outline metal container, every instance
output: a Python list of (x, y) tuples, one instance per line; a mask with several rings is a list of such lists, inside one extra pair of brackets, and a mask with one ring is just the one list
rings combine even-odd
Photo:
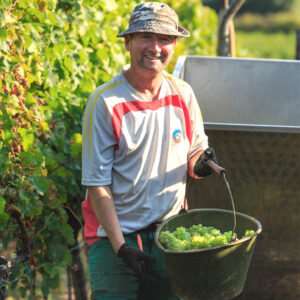
[(188, 56), (180, 58), (175, 68), (174, 74), (182, 78), (192, 86), (201, 107), (206, 127), (210, 129), (219, 129), (255, 131), (280, 132), (300, 132), (300, 62), (298, 61), (240, 59)]
[[(215, 148), (219, 163), (226, 168), (226, 173), (232, 188), (237, 210), (259, 219), (264, 227), (264, 232), (256, 248), (244, 290), (237, 300), (283, 300), (300, 300), (300, 260), (299, 256), (300, 242), (300, 235), (297, 233), (300, 227), (300, 191), (299, 187), (300, 165), (300, 62), (295, 61), (195, 57), (181, 58), (176, 68), (176, 74), (191, 84), (201, 108), (210, 145)], [(202, 208), (211, 207), (231, 209), (226, 189), (222, 180), (214, 175), (199, 181), (189, 180), (187, 192), (190, 208)]]
[(224, 232), (232, 229), (233, 212), (219, 209), (194, 209), (166, 220), (157, 230), (155, 236), (155, 241), (157, 245), (162, 251), (165, 258), (168, 275), (170, 279), (172, 287), (176, 294), (183, 300), (229, 300), (239, 295), (243, 290), (252, 256), (257, 236), (262, 230), (261, 224), (255, 219), (242, 213), (237, 213), (237, 219), (239, 226), (237, 233), (238, 236), (243, 236), (245, 230), (250, 229), (256, 232), (254, 236), (235, 241), (228, 245), (206, 249), (192, 250), (181, 252), (177, 251), (167, 250), (160, 244), (159, 239), (160, 232), (167, 230), (172, 231), (180, 226), (189, 227), (195, 224), (202, 224), (205, 226), (213, 226)]

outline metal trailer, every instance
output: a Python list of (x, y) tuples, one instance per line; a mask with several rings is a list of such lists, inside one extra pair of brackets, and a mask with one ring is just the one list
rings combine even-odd
[[(300, 299), (300, 137), (300, 62), (287, 60), (240, 59), (188, 56), (179, 58), (173, 74), (188, 82), (194, 90), (202, 111), (206, 132), (209, 137), (210, 145), (214, 147), (220, 164), (226, 168), (238, 211), (253, 216), (262, 222), (263, 233), (258, 240), (255, 252), (244, 291), (236, 300), (295, 300)], [(223, 182), (218, 176), (210, 176), (201, 181), (189, 180), (187, 194), (191, 208), (220, 208), (231, 209), (230, 201)]]

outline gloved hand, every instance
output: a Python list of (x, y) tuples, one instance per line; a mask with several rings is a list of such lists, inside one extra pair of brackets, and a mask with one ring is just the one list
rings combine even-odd
[(217, 160), (214, 149), (211, 147), (209, 147), (202, 153), (195, 164), (194, 168), (194, 172), (197, 176), (201, 177), (205, 177), (210, 175), (212, 174), (212, 170), (210, 166), (207, 163), (208, 160), (211, 160), (217, 163)]
[(131, 247), (124, 243), (119, 249), (117, 254), (131, 270), (133, 270), (137, 277), (141, 279), (143, 279), (149, 271), (151, 265), (154, 261), (154, 259), (137, 249)]

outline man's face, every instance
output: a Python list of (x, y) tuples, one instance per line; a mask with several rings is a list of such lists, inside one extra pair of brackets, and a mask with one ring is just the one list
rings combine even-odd
[(166, 67), (170, 60), (172, 56), (176, 42), (176, 37), (167, 35), (150, 33), (146, 32), (144, 33), (135, 33), (130, 35), (125, 38), (125, 42), (126, 48), (130, 53), (131, 59), (131, 67), (140, 69), (145, 72), (159, 73)]

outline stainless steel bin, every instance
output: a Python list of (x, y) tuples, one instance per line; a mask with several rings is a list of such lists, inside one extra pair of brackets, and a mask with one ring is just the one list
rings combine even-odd
[[(300, 85), (300, 62), (294, 61), (221, 58), (189, 56), (180, 58), (174, 73), (188, 82), (193, 87), (201, 108), (210, 144), (215, 148), (220, 164), (226, 168), (238, 211), (248, 214), (260, 220), (264, 228), (264, 232), (258, 243), (243, 294), (236, 299), (243, 300), (293, 300), (300, 299), (300, 236), (298, 232), (300, 225)], [(187, 194), (191, 208), (231, 208), (227, 193), (221, 177), (212, 176), (200, 181), (189, 180)]]

